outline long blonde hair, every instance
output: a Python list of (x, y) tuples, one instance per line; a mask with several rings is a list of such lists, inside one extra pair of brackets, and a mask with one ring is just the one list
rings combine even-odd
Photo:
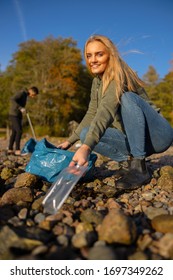
[(144, 87), (144, 83), (132, 69), (121, 58), (117, 48), (110, 39), (105, 36), (101, 35), (93, 35), (86, 41), (84, 49), (84, 54), (87, 67), (89, 68), (87, 57), (86, 50), (88, 43), (95, 41), (98, 41), (105, 45), (108, 51), (110, 56), (109, 60), (108, 65), (102, 77), (103, 85), (102, 95), (103, 94), (104, 94), (109, 84), (112, 80), (115, 80), (116, 86), (116, 93), (115, 93), (119, 101), (123, 92), (128, 91), (136, 92), (138, 87)]

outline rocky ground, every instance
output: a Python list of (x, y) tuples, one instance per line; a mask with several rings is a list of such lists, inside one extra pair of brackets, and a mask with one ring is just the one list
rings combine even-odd
[[(112, 259), (119, 260), (166, 260), (173, 259), (173, 147), (170, 147), (165, 153), (155, 155), (147, 159), (147, 164), (152, 171), (153, 175), (150, 183), (130, 192), (118, 193), (116, 187), (116, 182), (118, 171), (118, 165), (114, 162), (104, 157), (98, 156), (93, 174), (93, 178), (87, 182), (78, 183), (73, 190), (70, 195), (56, 215), (49, 215), (43, 212), (42, 202), (51, 184), (41, 180), (39, 177), (25, 172), (25, 166), (29, 161), (30, 155), (23, 157), (6, 154), (6, 140), (2, 138), (0, 140), (0, 260), (14, 260), (27, 259), (34, 260), (41, 259), (45, 260), (56, 259), (63, 259), (96, 260), (103, 259), (108, 260)], [(54, 144), (58, 144), (63, 139), (51, 138), (49, 141)]]

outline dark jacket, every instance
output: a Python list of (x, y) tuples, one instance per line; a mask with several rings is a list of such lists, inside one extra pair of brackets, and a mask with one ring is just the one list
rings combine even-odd
[(28, 95), (27, 91), (22, 91), (24, 92), (17, 93), (16, 95), (12, 96), (10, 102), (11, 100), (10, 106), (9, 115), (14, 116), (21, 118), (22, 118), (22, 114), (20, 110), (26, 106), (27, 99)]

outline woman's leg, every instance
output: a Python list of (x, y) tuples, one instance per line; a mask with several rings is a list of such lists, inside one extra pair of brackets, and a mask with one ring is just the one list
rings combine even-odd
[(117, 181), (116, 185), (119, 191), (126, 191), (131, 190), (137, 188), (150, 181), (151, 175), (148, 171), (145, 161), (145, 157), (150, 155), (154, 153), (159, 153), (164, 151), (172, 144), (173, 138), (173, 130), (167, 121), (144, 100), (135, 93), (128, 92), (122, 95), (121, 102), (121, 115), (124, 127), (127, 137), (130, 148), (130, 152), (132, 157), (129, 163), (129, 172), (123, 177)]
[[(112, 159), (113, 160), (119, 162), (127, 160), (129, 156), (129, 149), (127, 140), (126, 135), (117, 129), (113, 128), (108, 128), (105, 132), (105, 133), (100, 140), (99, 143), (95, 146), (94, 151)], [(80, 136), (81, 142), (85, 142), (84, 141), (89, 128), (84, 128), (82, 131)]]
[(122, 119), (128, 140), (130, 148), (130, 152), (134, 158), (144, 158), (154, 153), (160, 153), (164, 151), (172, 144), (173, 140), (173, 130), (167, 120), (163, 117), (155, 110), (143, 99), (136, 94), (131, 92), (129, 92), (122, 95), (121, 102), (121, 113)]

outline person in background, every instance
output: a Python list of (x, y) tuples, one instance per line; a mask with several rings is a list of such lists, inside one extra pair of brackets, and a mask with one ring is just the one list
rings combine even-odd
[(164, 118), (150, 101), (147, 94), (144, 89), (144, 83), (138, 76), (126, 63), (121, 57), (117, 48), (109, 38), (101, 35), (92, 35), (86, 42), (84, 52), (87, 67), (94, 76), (91, 91), (91, 96), (88, 109), (84, 117), (75, 131), (65, 142), (61, 143), (58, 147), (62, 149), (67, 149), (78, 140), (80, 139), (82, 143), (81, 147), (75, 152), (71, 166), (77, 164), (81, 166), (88, 164), (88, 157), (92, 151), (99, 153), (119, 163), (120, 167), (119, 172), (120, 176), (116, 183), (116, 187), (121, 190), (129, 190), (137, 188), (150, 181), (151, 175), (147, 168), (145, 158), (155, 153), (159, 153), (163, 152), (169, 148), (173, 141), (173, 130), (168, 121)]
[[(37, 87), (33, 86), (26, 90), (18, 93), (11, 97), (11, 100), (9, 114), (9, 118), (11, 125), (11, 134), (9, 142), (8, 150), (8, 154), (10, 154), (21, 155), (20, 146), (21, 139), (22, 135), (22, 121), (23, 115), (26, 111), (25, 107), (27, 102), (27, 98), (29, 97), (33, 98), (36, 97), (39, 92)], [(13, 149), (14, 143), (15, 145), (15, 152)]]

